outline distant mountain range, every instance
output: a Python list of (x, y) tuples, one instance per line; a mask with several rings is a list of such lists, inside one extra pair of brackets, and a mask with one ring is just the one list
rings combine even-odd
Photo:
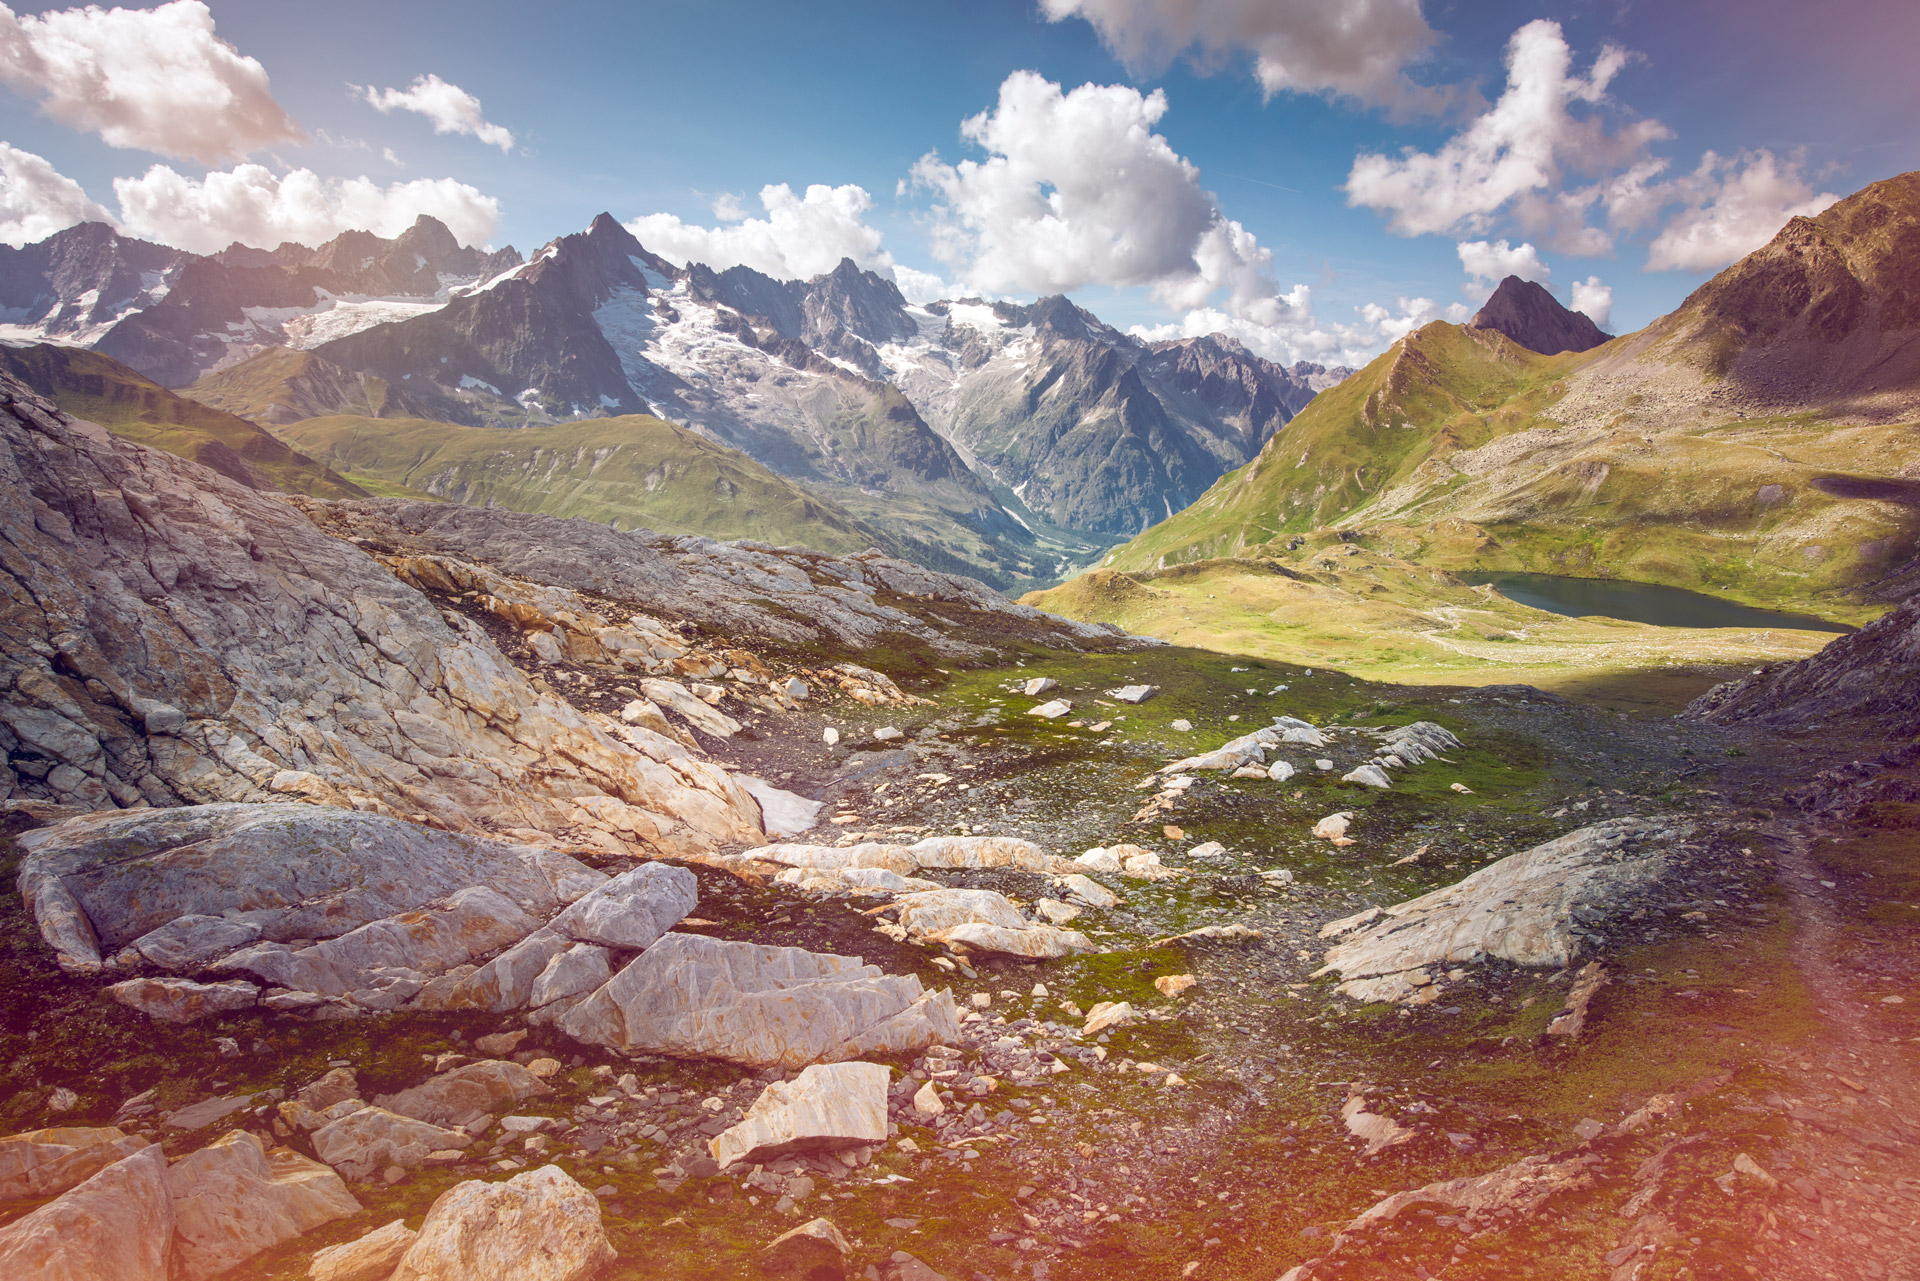
[[(677, 267), (651, 253), (608, 214), (553, 242), (529, 259), (460, 247), (442, 225), (426, 217), (393, 241), (353, 232), (319, 248), (231, 249), (207, 258), (125, 238), (99, 224), (79, 226), (17, 251), (0, 247), (0, 340), (88, 346), (185, 395), (307, 442), (294, 424), (328, 417), (325, 448), (380, 469), (363, 477), (455, 497), (475, 490), (471, 458), (456, 479), (441, 451), (404, 456), (365, 444), (395, 417), (475, 428), (550, 427), (548, 443), (566, 440), (565, 424), (649, 414), (736, 449), (807, 490), (901, 554), (1011, 588), (1051, 579), (1191, 502), (1224, 472), (1244, 462), (1344, 369), (1273, 364), (1219, 337), (1149, 344), (1117, 331), (1060, 296), (1023, 306), (967, 300), (909, 305), (891, 281), (847, 262), (809, 281), (779, 281), (746, 268)], [(593, 490), (594, 480), (564, 467), (558, 483)], [(599, 495), (580, 504), (606, 517)], [(537, 501), (517, 482), (513, 502)]]

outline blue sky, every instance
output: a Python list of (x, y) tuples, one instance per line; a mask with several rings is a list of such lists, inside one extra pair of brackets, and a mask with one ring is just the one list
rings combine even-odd
[[(1920, 35), (1920, 6), (1882, 0), (1448, 4), (1401, 0), (984, 0), (963, 4), (572, 3), (214, 3), (130, 16), (19, 4), (0, 23), (1, 228), (15, 242), (85, 214), (203, 251), (237, 238), (270, 242), (447, 211), (457, 229), (526, 251), (607, 209), (668, 255), (727, 258), (800, 275), (844, 251), (930, 291), (1026, 296), (1060, 287), (1110, 321), (1173, 332), (1223, 328), (1280, 358), (1351, 359), (1376, 351), (1408, 323), (1472, 305), (1510, 267), (1598, 310), (1621, 332), (1668, 310), (1720, 265), (1766, 239), (1789, 214), (1920, 163), (1916, 81), (1903, 64)], [(796, 218), (761, 230), (761, 188), (786, 183)], [(1510, 52), (1531, 77), (1501, 109)], [(982, 138), (962, 138), (962, 121), (998, 109)], [(1035, 201), (1062, 192), (1052, 223), (1035, 224)], [(409, 92), (427, 74), (445, 83), (424, 96)], [(1379, 157), (1369, 181), (1357, 182), (1361, 156)], [(100, 106), (103, 83), (128, 100)]]

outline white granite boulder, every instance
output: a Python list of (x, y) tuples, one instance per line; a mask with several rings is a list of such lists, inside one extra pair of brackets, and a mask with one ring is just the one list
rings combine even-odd
[(698, 882), (691, 871), (661, 863), (644, 863), (599, 885), (564, 910), (550, 922), (550, 927), (579, 941), (610, 947), (644, 949), (692, 911), (698, 900)]
[(449, 1128), (460, 1127), (528, 1098), (553, 1094), (553, 1090), (520, 1064), (504, 1060), (486, 1060), (454, 1067), (404, 1091), (375, 1098), (375, 1105), (406, 1117)]
[(56, 1127), (0, 1137), (0, 1201), (49, 1197), (68, 1190), (108, 1166), (148, 1146), (146, 1139), (127, 1135), (116, 1127)]
[(359, 1213), (363, 1209), (334, 1170), (290, 1151), (277, 1151), (271, 1161), (259, 1137), (237, 1130), (171, 1163), (164, 1178), (173, 1201), (175, 1270), (178, 1281), (199, 1281), (322, 1224)]
[(365, 1179), (390, 1165), (408, 1169), (419, 1167), (431, 1152), (467, 1148), (473, 1140), (464, 1130), (449, 1129), (377, 1107), (364, 1107), (317, 1130), (311, 1135), (315, 1152), (319, 1159), (351, 1179)]
[(308, 1281), (386, 1281), (418, 1236), (418, 1232), (407, 1227), (404, 1219), (397, 1219), (354, 1240), (320, 1250), (313, 1256), (308, 1269)]
[(161, 1022), (184, 1024), (218, 1013), (250, 1008), (256, 1004), (260, 989), (255, 984), (240, 980), (204, 983), (182, 978), (137, 978), (110, 985), (104, 991), (114, 1000)]
[(618, 1257), (607, 1239), (597, 1198), (555, 1166), (547, 1165), (498, 1182), (467, 1181), (444, 1191), (427, 1212), (418, 1234), (391, 1275), (390, 1281), (477, 1281), (480, 1277), (519, 1281), (587, 1281)]
[(107, 1167), (53, 1201), (0, 1228), (0, 1275), (27, 1281), (170, 1281), (170, 1251), (175, 1225), (173, 1202), (166, 1185), (167, 1163), (160, 1146), (150, 1146)]
[(737, 1162), (765, 1162), (796, 1151), (834, 1150), (884, 1142), (888, 1136), (887, 1091), (891, 1073), (885, 1065), (860, 1062), (808, 1066), (792, 1082), (774, 1082), (764, 1089), (740, 1122), (708, 1142), (710, 1153), (723, 1169)]

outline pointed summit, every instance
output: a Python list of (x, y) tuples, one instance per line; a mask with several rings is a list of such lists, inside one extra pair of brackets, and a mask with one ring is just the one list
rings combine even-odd
[(1566, 309), (1542, 286), (1509, 274), (1469, 323), (1469, 328), (1497, 330), (1526, 348), (1545, 354), (1586, 351), (1609, 341), (1609, 337), (1584, 313)]

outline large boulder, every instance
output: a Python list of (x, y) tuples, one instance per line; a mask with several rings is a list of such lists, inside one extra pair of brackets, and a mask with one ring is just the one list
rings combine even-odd
[(390, 1281), (474, 1281), (478, 1278), (510, 1278), (514, 1281), (582, 1281), (595, 1275), (617, 1257), (606, 1235), (597, 1198), (558, 1168), (550, 1164), (500, 1182), (467, 1181), (450, 1188), (432, 1204), (416, 1238), (393, 1272)]
[(147, 1140), (127, 1135), (117, 1127), (57, 1127), (0, 1137), (0, 1201), (53, 1196), (74, 1187), (102, 1169), (147, 1147)]
[(430, 821), (458, 830), (582, 831), (600, 846), (638, 854), (693, 854), (718, 842), (762, 840), (758, 806), (727, 771), (672, 741), (578, 709), (532, 685), (474, 622), (450, 616), (348, 538), (332, 536), (285, 496), (259, 492), (207, 468), (75, 420), (9, 375), (0, 375), (0, 602), (0, 793), (92, 809), (297, 799)]
[(917, 1049), (958, 1036), (958, 1019), (950, 993), (927, 994), (915, 976), (888, 976), (857, 958), (669, 933), (567, 1014), (560, 1027), (575, 1039), (628, 1052), (719, 1058), (758, 1067), (795, 1067), (875, 1053)]
[(175, 1223), (173, 1202), (166, 1185), (167, 1162), (160, 1147), (154, 1145), (112, 1164), (61, 1196), (0, 1229), (0, 1275), (37, 1281), (170, 1281), (169, 1258)]
[(243, 981), (204, 983), (177, 977), (137, 978), (110, 985), (104, 991), (112, 999), (161, 1022), (184, 1024), (214, 1014), (249, 1008), (255, 1005), (260, 990), (255, 984)]
[(532, 1097), (550, 1095), (554, 1091), (520, 1064), (503, 1060), (487, 1060), (455, 1067), (405, 1091), (374, 1099), (376, 1105), (403, 1116), (449, 1128), (465, 1126), (485, 1116)]
[(166, 1189), (174, 1201), (176, 1281), (200, 1281), (312, 1228), (359, 1213), (362, 1208), (335, 1171), (290, 1151), (279, 1152), (271, 1163), (262, 1142), (253, 1134), (236, 1130), (174, 1162), (165, 1172)]
[(386, 1281), (417, 1238), (418, 1232), (407, 1227), (404, 1219), (396, 1219), (354, 1240), (320, 1250), (313, 1256), (308, 1269), (308, 1281)]
[(395, 970), (418, 976), (437, 974), (496, 954), (540, 927), (540, 921), (488, 886), (470, 886), (426, 907), (377, 920), (322, 943), (296, 950), (279, 943), (260, 943), (220, 962), (219, 968), (243, 970), (285, 988), (340, 997), (364, 991)]
[(378, 1107), (365, 1107), (319, 1128), (312, 1137), (315, 1152), (319, 1159), (351, 1179), (364, 1179), (389, 1166), (411, 1169), (420, 1166), (432, 1152), (465, 1149), (473, 1140), (464, 1130), (449, 1129)]
[(723, 1169), (736, 1162), (764, 1162), (794, 1151), (831, 1150), (885, 1142), (888, 1133), (887, 1096), (890, 1074), (886, 1066), (867, 1062), (808, 1066), (793, 1081), (768, 1084), (740, 1122), (708, 1142), (713, 1157)]
[(660, 863), (644, 863), (601, 884), (576, 901), (551, 922), (551, 927), (577, 940), (609, 947), (644, 949), (691, 912), (698, 901), (698, 881), (689, 870)]
[(1320, 974), (1337, 973), (1344, 979), (1337, 990), (1360, 1000), (1402, 1000), (1432, 986), (1428, 966), (1455, 966), (1494, 956), (1520, 965), (1566, 967), (1577, 958), (1591, 919), (1618, 910), (1632, 892), (1655, 881), (1665, 867), (1665, 851), (1684, 835), (1670, 823), (1648, 818), (1622, 818), (1586, 827), (1487, 865), (1457, 883), (1381, 911), (1374, 908), (1323, 928), (1322, 935), (1349, 935), (1327, 952)]
[(251, 927), (265, 940), (327, 939), (475, 886), (484, 886), (542, 920), (603, 882), (606, 876), (554, 850), (443, 831), (375, 814), (285, 801), (272, 804), (223, 804), (91, 814), (23, 834), (20, 882), (30, 904), (61, 896), (76, 904), (96, 944), (88, 950), (49, 936), (67, 963), (91, 964), (186, 918), (218, 917)]

